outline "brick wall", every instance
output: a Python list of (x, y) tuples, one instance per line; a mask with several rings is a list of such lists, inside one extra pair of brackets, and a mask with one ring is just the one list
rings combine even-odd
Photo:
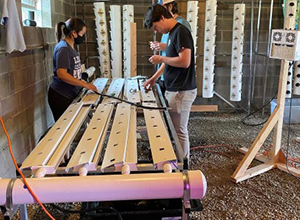
[[(52, 78), (52, 53), (55, 43), (54, 32), (54, 28), (44, 28), (24, 27), (23, 31), (27, 49), (24, 53), (16, 52), (9, 54), (5, 54), (5, 34), (3, 26), (0, 26), (1, 33), (0, 38), (0, 114), (3, 118), (12, 142), (13, 151), (18, 163), (22, 162), (30, 152), (46, 129), (53, 124), (53, 118), (47, 102), (47, 90)], [(7, 141), (1, 128), (0, 131), (0, 177), (12, 177), (15, 171), (8, 149)], [(51, 1), (52, 7), (52, 26), (59, 21), (65, 21), (67, 17), (74, 15), (74, 7), (73, 0), (57, 0)], [(20, 19), (21, 17), (21, 6), (20, 4), (21, 0), (17, 0)], [(49, 46), (43, 48), (47, 43)], [(3, 0), (0, 0), (1, 5)]]
[[(229, 100), (230, 82), (230, 75), (231, 57), (227, 55), (231, 53), (233, 13), (233, 6), (236, 1), (226, 1), (226, 3), (219, 3), (217, 22), (217, 35), (215, 79), (215, 90), (224, 97)], [(149, 55), (153, 54), (149, 48), (148, 44), (153, 38), (153, 31), (143, 29), (143, 20), (147, 7), (151, 5), (152, 1), (150, 0), (139, 1), (135, 0), (117, 0), (107, 2), (106, 12), (109, 20), (109, 5), (114, 4), (120, 5), (127, 4), (133, 4), (135, 7), (135, 21), (137, 24), (137, 53), (138, 69), (137, 73), (141, 75), (149, 76), (153, 74), (154, 68), (148, 61)], [(251, 12), (251, 0), (246, 0), (246, 14), (244, 56), (244, 63), (243, 92), (241, 105), (247, 107), (249, 73), (250, 26)], [(85, 3), (84, 12), (84, 19), (87, 23), (88, 33), (88, 56), (98, 56), (93, 7), (92, 3)], [(199, 20), (198, 49), (197, 54), (200, 56), (197, 60), (197, 70), (199, 94), (201, 94), (202, 80), (203, 44), (205, 9), (205, 0), (199, 1)], [(263, 1), (261, 19), (261, 26), (259, 40), (259, 52), (266, 53), (267, 42), (268, 24), (270, 1)], [(262, 103), (264, 78), (266, 59), (259, 56), (257, 60), (256, 83), (254, 100), (256, 105), (261, 105)], [(277, 89), (279, 70), (279, 62), (270, 59), (268, 78), (267, 98), (272, 97)], [(273, 28), (282, 28), (283, 24), (282, 1), (276, 0), (274, 2)], [(218, 104), (221, 110), (229, 106), (216, 97), (209, 99), (198, 98), (196, 104)], [(178, 0), (180, 15), (186, 18), (187, 4), (187, 0)], [(83, 18), (83, 5), (78, 3), (77, 8), (78, 16)], [(257, 1), (255, 1), (254, 29), (256, 30), (257, 13), (258, 9)], [(89, 65), (99, 66), (98, 59), (89, 59)], [(85, 58), (85, 48), (82, 44), (81, 49), (81, 56)], [(256, 31), (254, 33), (254, 39), (255, 41)]]

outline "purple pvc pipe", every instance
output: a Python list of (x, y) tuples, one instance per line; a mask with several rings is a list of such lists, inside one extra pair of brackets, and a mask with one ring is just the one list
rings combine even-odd
[[(162, 199), (183, 198), (184, 192), (184, 183), (182, 173), (160, 173), (158, 174), (141, 174), (119, 175), (107, 175), (78, 177), (55, 177), (38, 179), (38, 178), (27, 179), (29, 184), (42, 203), (61, 203), (76, 202), (99, 201), (135, 200)], [(202, 199), (206, 192), (206, 180), (201, 171), (188, 171), (189, 182), (191, 199)], [(35, 203), (34, 200), (27, 190), (25, 189), (21, 180), (17, 180), (14, 185), (13, 190), (13, 204), (31, 204)], [(0, 205), (3, 206), (6, 202), (6, 189), (10, 179), (0, 179)]]

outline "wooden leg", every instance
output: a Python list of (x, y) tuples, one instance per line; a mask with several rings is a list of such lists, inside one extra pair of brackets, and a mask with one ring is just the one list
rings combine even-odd
[(266, 139), (274, 127), (278, 120), (278, 112), (279, 114), (278, 108), (276, 108), (271, 116), (255, 140), (247, 153), (237, 168), (232, 176), (233, 179), (237, 179), (239, 176), (243, 176), (249, 166), (259, 150)]
[(273, 163), (274, 163), (278, 162), (279, 158), (279, 152), (281, 148), (282, 129), (283, 123), (284, 111), (286, 94), (287, 82), (289, 63), (289, 62), (284, 60), (282, 61), (281, 62), (281, 75), (280, 75), (278, 91), (277, 107), (279, 110), (279, 117), (277, 125), (274, 132), (274, 136), (273, 147), (271, 151), (271, 159)]

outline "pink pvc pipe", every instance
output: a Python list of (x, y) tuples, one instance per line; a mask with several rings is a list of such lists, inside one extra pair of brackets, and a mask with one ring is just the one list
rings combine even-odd
[[(184, 186), (183, 175), (180, 173), (163, 173), (159, 174), (141, 174), (119, 175), (107, 175), (78, 177), (55, 177), (38, 179), (38, 178), (27, 179), (29, 184), (42, 203), (59, 203), (76, 202), (99, 201), (135, 200), (160, 199), (183, 198), (184, 192)], [(206, 180), (201, 171), (188, 171), (188, 174), (191, 199), (202, 199), (206, 192)], [(23, 188), (23, 182), (19, 179), (14, 183), (13, 194), (13, 204), (31, 204), (35, 203), (32, 197), (27, 190)], [(0, 179), (0, 205), (3, 206), (6, 202), (6, 189), (10, 179)]]

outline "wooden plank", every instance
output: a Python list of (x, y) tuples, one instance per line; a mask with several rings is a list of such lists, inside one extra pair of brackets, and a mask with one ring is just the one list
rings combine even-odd
[(218, 105), (192, 105), (191, 110), (191, 112), (214, 112), (218, 111)]
[[(257, 155), (256, 153), (255, 159), (259, 160), (261, 162), (265, 163), (269, 163), (270, 161), (270, 159), (262, 154), (263, 153), (258, 153)], [(239, 148), (238, 150), (240, 153), (247, 154), (248, 150), (248, 148), (244, 147), (243, 148)]]
[(276, 167), (279, 169), (285, 172), (290, 173), (295, 176), (299, 178), (300, 178), (300, 169), (299, 169), (292, 167), (289, 166), (287, 170), (287, 168), (285, 163), (278, 163), (277, 162)]
[(102, 165), (102, 170), (111, 166), (116, 165), (123, 165), (125, 161), (127, 143), (128, 139), (129, 126), (131, 106), (125, 103), (120, 103), (117, 107), (114, 120), (109, 138), (107, 146)]
[(236, 179), (238, 177), (243, 176), (249, 166), (257, 153), (268, 136), (274, 127), (278, 120), (279, 112), (277, 107), (263, 128), (258, 135), (247, 153), (240, 163), (232, 176), (233, 179)]
[(137, 76), (137, 27), (136, 23), (130, 23), (130, 77), (134, 77)]
[[(106, 94), (111, 96), (118, 97), (119, 97), (122, 91), (125, 80), (126, 79), (120, 78), (114, 78), (113, 81), (110, 86)], [(105, 97), (102, 103), (112, 103), (119, 102), (116, 100), (111, 98)]]
[(89, 165), (94, 157), (97, 147), (102, 136), (105, 135), (104, 130), (106, 125), (110, 119), (109, 116), (113, 108), (113, 104), (100, 104), (96, 110), (94, 115), (89, 125), (85, 131), (76, 149), (67, 166), (67, 169), (74, 169), (74, 171), (78, 171), (82, 166)]
[(282, 132), (283, 123), (284, 111), (286, 94), (287, 82), (289, 63), (290, 62), (282, 60), (284, 61), (281, 61), (281, 66), (279, 83), (278, 92), (277, 103), (277, 107), (279, 110), (279, 119), (274, 131), (273, 146), (270, 153), (271, 159), (274, 163), (279, 162), (279, 152), (281, 148), (281, 144)]
[(139, 84), (141, 93), (142, 101), (145, 102), (156, 102), (156, 100), (153, 92), (152, 89), (148, 91), (146, 91), (143, 85), (144, 81), (143, 80), (139, 80)]
[(138, 83), (136, 79), (127, 78), (126, 80), (125, 87), (125, 95), (128, 101), (135, 103), (139, 103), (140, 101), (140, 95), (139, 90)]
[[(156, 110), (149, 110), (143, 109), (144, 113), (147, 129), (148, 136), (150, 144), (152, 156), (154, 164), (156, 164), (160, 169), (165, 163), (169, 162), (173, 162), (177, 163), (177, 159), (170, 139), (169, 135), (162, 118), (160, 111)], [(144, 103), (145, 106), (148, 106), (157, 107), (157, 105), (153, 103)]]
[(240, 176), (236, 176), (233, 178), (236, 183), (237, 183), (250, 178), (258, 175), (268, 171), (276, 167), (275, 164), (262, 164), (247, 170), (244, 174)]
[(45, 166), (60, 143), (64, 136), (70, 128), (76, 117), (82, 108), (83, 102), (71, 104), (68, 108), (60, 118), (54, 125), (47, 134), (35, 148), (22, 164), (21, 169), (25, 169), (27, 168), (41, 166)]

